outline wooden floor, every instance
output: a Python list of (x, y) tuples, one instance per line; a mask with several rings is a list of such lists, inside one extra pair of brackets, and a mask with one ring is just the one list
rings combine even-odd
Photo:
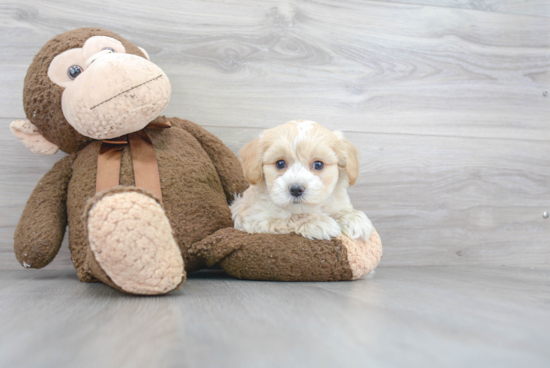
[(375, 274), (354, 282), (324, 283), (287, 283), (242, 281), (229, 278), (221, 271), (203, 271), (191, 277), (180, 290), (163, 297), (138, 297), (125, 295), (102, 284), (84, 284), (77, 281), (74, 271), (52, 270), (20, 270), (0, 271), (0, 367), (237, 367), (494, 367), (549, 367), (550, 360), (550, 268), (456, 267), (390, 267), (377, 270)]

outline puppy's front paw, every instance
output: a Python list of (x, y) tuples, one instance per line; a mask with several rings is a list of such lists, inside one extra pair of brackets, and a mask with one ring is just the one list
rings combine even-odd
[(363, 212), (355, 210), (351, 210), (343, 213), (339, 213), (337, 217), (337, 221), (343, 233), (347, 235), (352, 239), (360, 239), (369, 240), (372, 234), (373, 230), (373, 226), (369, 218)]
[(301, 221), (297, 221), (297, 225), (295, 231), (298, 234), (310, 239), (325, 240), (330, 240), (335, 237), (341, 235), (342, 231), (338, 223), (332, 218), (327, 216), (313, 215), (309, 215), (306, 217), (301, 219)]

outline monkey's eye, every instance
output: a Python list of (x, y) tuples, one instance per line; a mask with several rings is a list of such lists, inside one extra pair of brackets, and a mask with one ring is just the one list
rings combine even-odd
[(73, 80), (77, 77), (83, 72), (83, 68), (82, 67), (77, 65), (72, 65), (74, 66), (69, 67), (67, 71), (67, 73), (70, 79)]
[(313, 164), (313, 168), (316, 170), (322, 170), (324, 167), (324, 163), (320, 161), (315, 161)]
[(275, 164), (278, 169), (282, 169), (286, 168), (286, 162), (284, 160), (280, 160), (275, 163), (277, 164)]
[(116, 53), (116, 52), (113, 48), (109, 47), (106, 47), (101, 50), (107, 50), (113, 52), (111, 53)]

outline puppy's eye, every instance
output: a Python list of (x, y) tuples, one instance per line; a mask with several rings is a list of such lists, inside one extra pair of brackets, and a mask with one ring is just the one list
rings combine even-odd
[(115, 50), (113, 48), (109, 47), (106, 47), (101, 50), (107, 50), (113, 53), (115, 53)]
[(67, 71), (67, 73), (70, 79), (73, 80), (77, 77), (83, 72), (83, 68), (81, 66), (77, 65), (72, 65), (74, 66), (69, 67)]
[(315, 161), (313, 164), (314, 171), (315, 170), (322, 170), (324, 167), (324, 163), (320, 161)]
[(277, 164), (275, 164), (278, 169), (282, 169), (286, 168), (286, 162), (284, 160), (280, 160), (275, 163)]

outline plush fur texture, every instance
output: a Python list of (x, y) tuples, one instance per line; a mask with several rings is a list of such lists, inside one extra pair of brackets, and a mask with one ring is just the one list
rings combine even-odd
[(72, 176), (72, 166), (76, 156), (74, 154), (65, 157), (58, 161), (53, 167), (37, 184), (24, 209), (14, 235), (15, 239), (14, 248), (16, 257), (25, 268), (43, 268), (54, 259), (61, 245), (67, 224), (67, 198), (68, 186)]
[[(181, 264), (187, 273), (219, 262), (230, 274), (240, 278), (284, 280), (349, 280), (355, 277), (348, 256), (347, 247), (342, 240), (326, 241), (313, 241), (294, 235), (250, 235), (234, 229), (228, 204), (234, 199), (234, 194), (243, 193), (248, 186), (237, 158), (219, 139), (192, 122), (176, 118), (169, 118), (172, 128), (160, 130), (147, 130), (156, 153), (163, 202), (162, 207), (152, 199), (153, 195), (135, 186), (131, 154), (128, 146), (123, 147), (120, 172), (120, 186), (95, 194), (98, 154), (102, 142), (80, 133), (72, 127), (63, 112), (62, 97), (65, 89), (48, 78), (48, 68), (55, 57), (70, 49), (81, 48), (90, 37), (103, 36), (118, 40), (128, 53), (145, 59), (146, 54), (129, 42), (111, 32), (95, 28), (84, 28), (64, 33), (55, 37), (40, 50), (30, 67), (25, 81), (24, 104), (31, 131), (69, 154), (58, 162), (41, 180), (31, 195), (16, 229), (14, 247), (17, 258), (24, 267), (39, 268), (46, 266), (55, 256), (62, 241), (65, 228), (69, 226), (69, 244), (72, 260), (81, 281), (88, 282), (100, 281), (126, 292), (140, 294), (162, 294), (178, 286), (178, 277), (184, 280)], [(107, 214), (108, 210), (118, 214), (118, 218), (125, 218), (129, 223), (121, 227), (123, 235), (137, 243), (116, 237), (110, 229), (114, 222)], [(142, 230), (148, 227), (142, 221), (155, 225), (145, 233), (153, 235), (150, 242), (139, 242), (146, 235)], [(116, 265), (116, 259), (126, 257), (132, 260), (128, 265)], [(374, 268), (380, 259), (370, 259), (370, 269)], [(133, 98), (131, 94), (115, 95), (121, 99)], [(168, 119), (160, 115), (154, 121), (161, 122)], [(124, 211), (130, 205), (141, 210)], [(132, 275), (138, 278), (138, 282), (128, 282)], [(101, 53), (96, 58), (103, 58), (110, 53)], [(174, 256), (174, 243), (180, 253)], [(89, 119), (101, 119), (90, 114)], [(351, 247), (352, 252), (361, 247)]]
[[(62, 103), (64, 115), (71, 125), (81, 134), (96, 139), (109, 139), (114, 138), (143, 129), (146, 125), (163, 111), (169, 101), (171, 90), (168, 78), (160, 68), (143, 57), (118, 53), (106, 53), (97, 59), (78, 77), (65, 89), (62, 98)], [(127, 94), (132, 98), (122, 98), (121, 94)], [(94, 93), (90, 95), (89, 90), (93, 89)], [(101, 84), (96, 81), (106, 81)]]
[(346, 191), (349, 183), (354, 183), (359, 173), (357, 150), (338, 132), (332, 132), (313, 121), (292, 121), (264, 132), (241, 151), (245, 176), (252, 185), (231, 206), (235, 228), (251, 233), (263, 233), (286, 234), (293, 232), (308, 238), (329, 240), (343, 233), (353, 239), (370, 240), (373, 228), (371, 222), (363, 212), (354, 210)]
[(101, 267), (112, 282), (122, 290), (137, 294), (163, 294), (176, 288), (183, 280), (185, 275), (183, 262), (179, 248), (173, 237), (170, 225), (158, 200), (153, 198), (142, 191), (128, 189), (120, 192), (109, 190), (98, 194), (88, 206), (86, 213), (91, 255)]
[(275, 234), (244, 234), (236, 229), (222, 229), (192, 247), (191, 252), (206, 260), (209, 265), (220, 264), (231, 276), (244, 279), (283, 281), (331, 281), (354, 280), (366, 275), (376, 268), (382, 256), (382, 245), (376, 230), (368, 241), (362, 240), (354, 241), (345, 236), (340, 236), (330, 241), (322, 240), (310, 240), (296, 234), (281, 235)]
[(374, 270), (382, 257), (382, 245), (380, 237), (374, 228), (372, 234), (368, 241), (361, 240), (359, 241), (355, 241), (345, 236), (340, 239), (347, 250), (347, 259), (352, 271), (352, 280), (356, 280), (363, 276), (368, 274)]
[[(241, 171), (239, 162), (229, 149), (220, 141), (202, 128), (188, 121), (175, 118), (170, 118), (173, 127), (165, 130), (147, 130), (152, 140), (157, 155), (164, 209), (172, 227), (173, 233), (183, 255), (186, 271), (201, 269), (205, 262), (187, 252), (189, 246), (222, 228), (233, 226), (227, 200), (232, 200), (233, 193), (243, 191), (247, 184), (242, 177), (230, 175)], [(84, 222), (79, 221), (85, 210), (88, 199), (95, 196), (95, 178), (97, 170), (97, 158), (100, 142), (94, 141), (78, 153), (74, 163), (73, 179), (70, 184), (68, 205), (70, 245), (74, 263), (82, 280), (91, 282), (95, 279), (86, 262), (88, 241)], [(134, 176), (129, 146), (123, 149), (120, 177), (120, 185), (134, 187)]]
[(117, 34), (109, 31), (97, 28), (79, 28), (56, 36), (45, 44), (37, 54), (29, 67), (24, 83), (23, 100), (24, 109), (27, 117), (40, 131), (47, 140), (58, 145), (61, 150), (68, 153), (75, 153), (93, 139), (77, 132), (67, 121), (62, 111), (61, 100), (64, 88), (54, 83), (47, 75), (52, 60), (58, 55), (70, 49), (81, 48), (88, 39), (94, 36), (104, 36), (112, 38), (121, 42), (127, 54), (145, 57), (139, 48)]
[(39, 129), (28, 120), (24, 119), (13, 121), (10, 125), (10, 130), (31, 152), (44, 155), (50, 155), (54, 154), (59, 150), (58, 146), (46, 140), (38, 130)]

